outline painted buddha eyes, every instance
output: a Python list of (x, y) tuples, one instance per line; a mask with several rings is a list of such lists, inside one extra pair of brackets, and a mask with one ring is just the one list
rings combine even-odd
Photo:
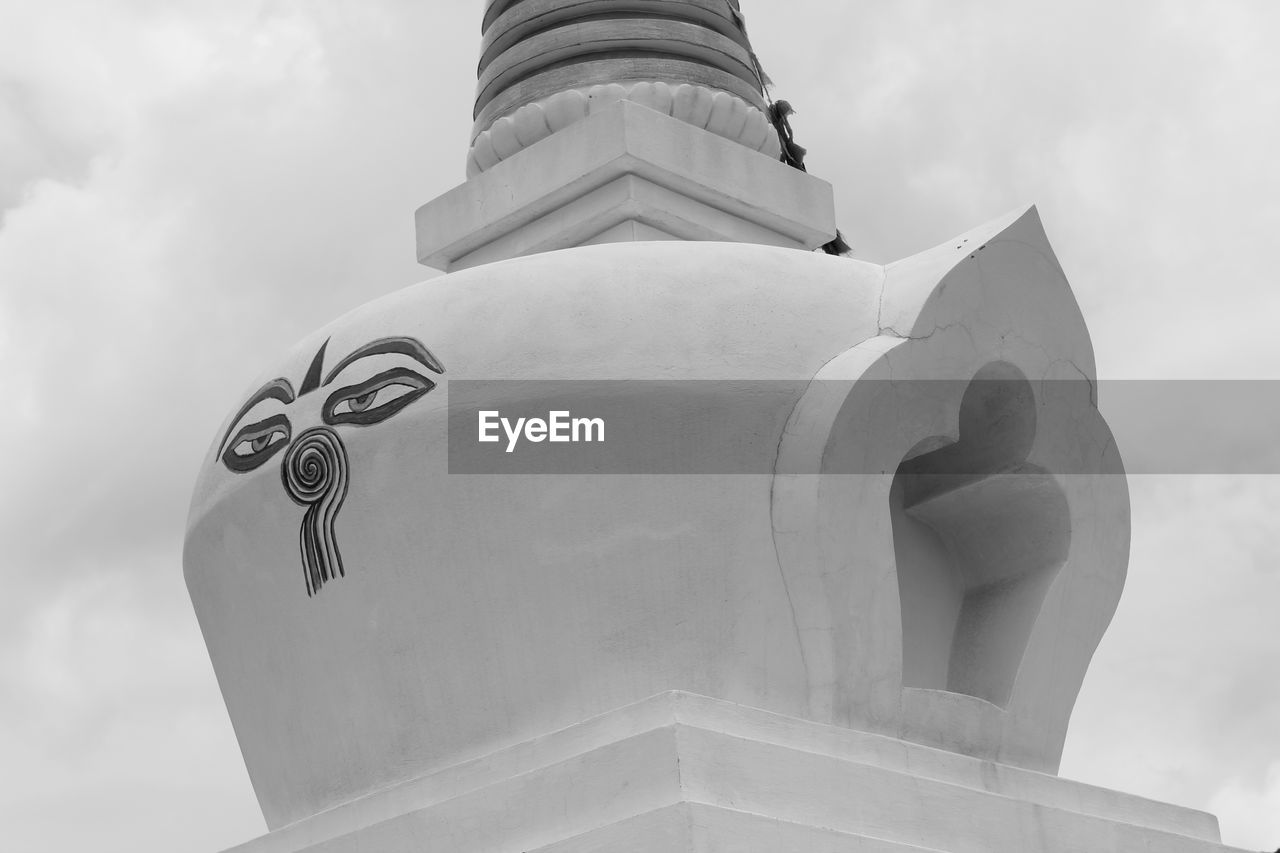
[(246, 472), (259, 467), (287, 445), (291, 432), (289, 421), (284, 415), (278, 415), (244, 427), (227, 443), (222, 459), (228, 468), (237, 472)]
[[(410, 337), (390, 337), (372, 340), (344, 357), (325, 375), (323, 371), (328, 340), (317, 351), (296, 394), (288, 378), (273, 379), (251, 396), (234, 418), (221, 443), (221, 461), (233, 473), (255, 471), (287, 447), (279, 471), (284, 493), (304, 510), (299, 529), (299, 552), (308, 598), (317, 594), (326, 584), (347, 574), (336, 534), (335, 520), (345, 500), (352, 475), (351, 464), (342, 435), (334, 428), (344, 425), (362, 427), (382, 423), (437, 387), (435, 382), (419, 371), (402, 365), (388, 369), (360, 382), (339, 386), (328, 394), (320, 408), (320, 424), (300, 423), (296, 428), (289, 418), (295, 403), (310, 393), (328, 388), (355, 363), (374, 356), (408, 358), (427, 371), (443, 376), (445, 367), (420, 341)], [(273, 400), (286, 407), (284, 411), (242, 427), (239, 423), (258, 405)], [(307, 421), (314, 419), (313, 409), (303, 412)]]
[[(297, 393), (286, 378), (273, 379), (251, 397), (236, 416), (222, 443), (221, 460), (231, 472), (244, 473), (257, 469), (291, 444), (295, 428), (286, 412), (243, 426), (238, 424), (254, 407), (268, 400), (275, 400), (289, 407), (305, 395), (330, 385), (353, 364), (368, 357), (395, 355), (407, 357), (431, 373), (444, 374), (444, 366), (421, 342), (409, 337), (392, 337), (371, 341), (340, 360), (321, 381), (327, 343), (319, 348)], [(340, 387), (330, 393), (321, 407), (321, 419), (326, 426), (348, 425), (361, 427), (382, 423), (437, 387), (435, 382), (416, 369), (400, 366), (385, 370), (363, 381)]]
[(350, 424), (363, 426), (379, 423), (395, 414), (436, 387), (435, 383), (426, 377), (408, 368), (395, 368), (383, 372), (362, 383), (341, 388), (331, 394), (324, 404), (322, 415), (324, 422), (331, 425)]

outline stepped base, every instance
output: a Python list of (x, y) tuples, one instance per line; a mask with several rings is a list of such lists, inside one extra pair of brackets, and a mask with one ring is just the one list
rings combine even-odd
[(830, 185), (747, 147), (638, 104), (623, 100), (518, 152), (417, 210), (418, 260), (437, 269), (452, 271), (522, 256), (595, 243), (664, 239), (753, 243), (805, 250), (817, 249), (835, 236), (833, 196)]
[(234, 853), (409, 853), (507, 853), (669, 853), (673, 851), (740, 851), (744, 853), (906, 853), (913, 850), (958, 853), (1097, 853), (1101, 851), (1160, 851), (1164, 853), (1223, 853), (1216, 820), (1210, 815), (880, 736), (821, 725), (675, 691), (381, 792), (284, 828), (236, 849)]

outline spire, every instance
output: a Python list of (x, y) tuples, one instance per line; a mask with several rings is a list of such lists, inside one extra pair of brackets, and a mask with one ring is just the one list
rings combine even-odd
[(764, 80), (747, 34), (737, 0), (488, 0), (484, 19), (468, 174), (472, 175), (592, 113), (599, 102), (634, 101), (771, 156), (779, 155), (779, 143), (768, 122)]
[(735, 0), (487, 0), (466, 183), (420, 208), (417, 214), (418, 260), (441, 270), (455, 270), (520, 256), (596, 243), (668, 240), (743, 242), (812, 250), (836, 236), (831, 186), (781, 161), (780, 135), (769, 119), (766, 80), (748, 39), (742, 13)]

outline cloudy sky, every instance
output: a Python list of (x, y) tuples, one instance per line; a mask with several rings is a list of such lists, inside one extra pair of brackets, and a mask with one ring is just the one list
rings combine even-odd
[[(461, 181), (479, 36), (481, 0), (0, 0), (0, 384), (6, 403), (0, 438), (0, 818), (6, 850), (212, 853), (265, 831), (181, 580), (181, 542), (189, 490), (212, 433), (250, 380), (300, 336), (356, 305), (432, 275), (414, 262), (412, 209)], [(862, 258), (883, 263), (921, 250), (1027, 202), (1036, 202), (1091, 326), (1102, 375), (1113, 378), (1280, 378), (1280, 294), (1269, 254), (1280, 230), (1280, 5), (1270, 0), (876, 0), (743, 0), (754, 42), (779, 96), (792, 100), (812, 171), (836, 185), (840, 224)], [(1064, 776), (1219, 813), (1226, 841), (1254, 850), (1280, 847), (1280, 524), (1280, 476), (1144, 476), (1133, 480), (1134, 543), (1127, 595), (1087, 679), (1068, 740)]]

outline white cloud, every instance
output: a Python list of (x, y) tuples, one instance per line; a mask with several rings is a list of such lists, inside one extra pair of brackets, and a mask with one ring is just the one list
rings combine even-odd
[(1224, 842), (1237, 847), (1264, 850), (1280, 849), (1280, 761), (1270, 766), (1263, 777), (1253, 780), (1231, 779), (1210, 801), (1210, 809), (1217, 814), (1224, 829)]
[[(6, 592), (0, 599), (0, 744), (7, 770), (0, 786), (0, 820), (14, 849), (221, 850), (264, 829), (181, 580), (181, 535), (189, 490), (207, 443), (226, 409), (268, 359), (307, 331), (371, 297), (430, 275), (413, 261), (412, 207), (462, 175), (462, 153), (432, 134), (429, 114), (407, 112), (402, 88), (431, 65), (418, 62), (411, 41), (386, 47), (390, 6), (286, 3), (78, 3), (58, 1), (0, 13), (0, 80), (18, 79), (37, 108), (17, 138), (0, 137), (0, 161), (22, 167), (0, 173), (0, 205), (9, 203), (0, 230), (0, 378), (11, 415), (0, 420), (0, 483), (0, 569)], [(454, 163), (437, 178), (421, 178), (446, 143)], [(0, 127), (20, 107), (0, 84)], [(64, 149), (78, 155), (66, 168), (49, 158)], [(384, 168), (422, 156), (410, 169)]]
[(176, 550), (174, 542), (155, 549), (138, 549), (128, 555), (128, 568), (99, 566), (100, 572), (60, 583), (14, 626), (18, 635), (0, 656), (0, 752), (5, 755), (7, 772), (0, 775), (6, 842), (12, 849), (129, 851), (228, 847), (264, 831), (233, 736), (178, 573), (166, 570)]

